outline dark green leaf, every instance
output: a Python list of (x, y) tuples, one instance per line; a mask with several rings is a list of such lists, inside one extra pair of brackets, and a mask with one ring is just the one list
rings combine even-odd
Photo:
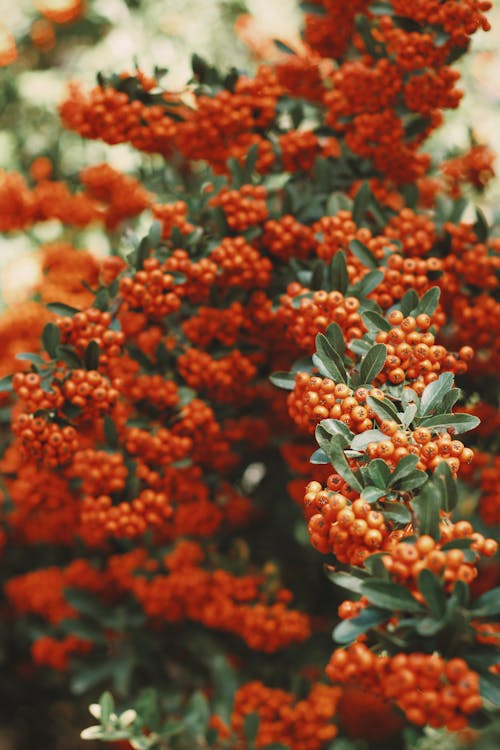
[(462, 393), (461, 389), (457, 388), (451, 388), (444, 396), (441, 405), (441, 409), (443, 413), (447, 413), (451, 412), (453, 407), (456, 403), (461, 397)]
[(88, 345), (84, 353), (84, 360), (85, 366), (87, 370), (97, 370), (99, 362), (99, 346), (96, 340), (91, 340)]
[(352, 253), (368, 268), (375, 270), (378, 268), (378, 261), (368, 247), (365, 245), (358, 239), (350, 240), (349, 247)]
[(380, 489), (385, 489), (390, 478), (390, 470), (386, 462), (382, 459), (378, 458), (370, 462), (368, 469), (368, 474), (373, 483)]
[(361, 499), (369, 503), (373, 503), (378, 501), (382, 497), (386, 494), (386, 490), (378, 487), (369, 486), (364, 488), (361, 494)]
[(55, 303), (48, 303), (46, 306), (50, 311), (58, 315), (62, 316), (71, 317), (78, 312), (78, 309), (66, 304), (54, 302)]
[(419, 574), (417, 582), (418, 587), (430, 609), (433, 616), (439, 620), (445, 617), (446, 611), (446, 596), (440, 582), (433, 572), (427, 569), (423, 569)]
[(259, 715), (256, 713), (250, 713), (245, 716), (244, 723), (244, 736), (246, 740), (250, 743), (254, 742), (258, 732), (260, 721)]
[(352, 220), (358, 227), (363, 225), (371, 198), (371, 190), (368, 183), (364, 181), (355, 195), (352, 213)]
[(346, 572), (337, 572), (328, 568), (328, 566), (325, 566), (325, 573), (329, 580), (336, 586), (346, 589), (352, 593), (361, 594), (361, 588), (363, 581), (363, 579)]
[(480, 596), (472, 605), (472, 610), (475, 616), (482, 617), (488, 617), (495, 616), (500, 614), (500, 587), (498, 587), (488, 591)]
[(387, 354), (387, 350), (385, 344), (375, 344), (367, 353), (361, 362), (360, 371), (360, 378), (362, 383), (373, 383), (382, 370), (384, 366)]
[(488, 223), (484, 214), (480, 208), (476, 206), (476, 221), (473, 228), (478, 240), (482, 243), (486, 242), (488, 238), (489, 230)]
[(107, 311), (109, 307), (111, 299), (109, 291), (105, 288), (100, 288), (96, 295), (94, 302), (94, 306), (101, 311)]
[(440, 296), (440, 291), (439, 287), (431, 287), (423, 296), (417, 306), (416, 314), (423, 314), (432, 315), (436, 309), (439, 302)]
[(405, 525), (411, 522), (412, 519), (411, 514), (407, 507), (403, 503), (397, 502), (389, 502), (384, 504), (382, 512), (385, 518), (393, 522), (401, 525)]
[(347, 373), (341, 357), (334, 349), (327, 338), (323, 333), (316, 336), (316, 355), (313, 355), (313, 362), (316, 364), (315, 356), (319, 359), (328, 372), (330, 377), (337, 383), (347, 383)]
[(80, 695), (93, 688), (100, 683), (109, 682), (112, 677), (114, 668), (114, 663), (110, 660), (105, 660), (79, 670), (77, 674), (73, 678), (70, 684), (71, 690), (75, 695)]
[(42, 343), (45, 350), (53, 360), (57, 356), (56, 351), (61, 339), (61, 333), (59, 328), (53, 323), (47, 323), (44, 328), (42, 334)]
[(416, 308), (419, 303), (419, 299), (417, 294), (414, 289), (409, 289), (403, 296), (399, 303), (399, 308), (405, 316), (409, 316)]
[(157, 248), (161, 242), (162, 234), (162, 223), (159, 221), (154, 221), (149, 230), (148, 235), (148, 240), (149, 248)]
[(293, 390), (295, 383), (295, 376), (292, 372), (279, 371), (270, 375), (269, 379), (272, 384), (280, 388), (287, 390)]
[(386, 331), (386, 332), (391, 330), (391, 326), (385, 318), (379, 313), (372, 311), (368, 310), (361, 313), (362, 319), (366, 326), (369, 330), (378, 332), (381, 331)]
[(324, 334), (335, 351), (342, 357), (345, 352), (345, 341), (344, 336), (340, 327), (337, 323), (333, 323), (328, 326)]
[(345, 437), (347, 441), (351, 441), (353, 434), (347, 425), (340, 420), (334, 419), (325, 419), (320, 422), (320, 426), (323, 430), (331, 435), (339, 434)]
[(342, 477), (352, 488), (361, 492), (363, 488), (363, 482), (362, 477), (359, 471), (354, 472), (349, 466), (344, 453), (344, 440), (341, 435), (336, 435), (331, 438), (329, 448), (329, 454), (333, 465), (336, 470)]
[(46, 360), (41, 357), (40, 355), (28, 352), (21, 352), (23, 353), (16, 354), (16, 358), (23, 361), (27, 361), (31, 362), (36, 365), (46, 366), (47, 364)]
[(401, 419), (402, 424), (405, 429), (409, 427), (409, 426), (413, 421), (418, 411), (418, 407), (416, 403), (410, 403), (406, 408)]
[(451, 372), (443, 372), (437, 380), (427, 385), (421, 397), (420, 404), (420, 415), (424, 416), (437, 409), (440, 405), (446, 393), (448, 393), (453, 386), (454, 376)]
[(13, 387), (12, 383), (13, 377), (12, 375), (7, 375), (0, 379), (0, 393), (2, 393), (12, 391)]
[(365, 450), (368, 444), (372, 442), (379, 442), (386, 439), (387, 436), (379, 430), (375, 429), (371, 429), (373, 430), (368, 430), (356, 435), (351, 442), (351, 446), (350, 446), (352, 450), (361, 451)]
[(414, 471), (419, 460), (418, 456), (412, 454), (404, 456), (398, 463), (390, 478), (389, 486), (392, 487), (403, 480)]
[(363, 582), (361, 589), (363, 595), (375, 606), (393, 611), (416, 612), (422, 612), (422, 606), (411, 594), (407, 588), (402, 585), (387, 581), (377, 580), (368, 580)]
[(66, 363), (70, 368), (80, 369), (83, 363), (80, 358), (72, 347), (68, 345), (61, 345), (57, 347), (56, 354), (56, 358), (61, 361)]
[(435, 486), (432, 482), (428, 482), (422, 489), (419, 495), (412, 500), (412, 506), (417, 516), (418, 522), (418, 529), (420, 534), (427, 534), (436, 540), (440, 537), (439, 523), (440, 515), (440, 503), (438, 493)]
[(476, 416), (467, 414), (458, 413), (456, 414), (451, 414), (437, 415), (425, 418), (420, 423), (420, 427), (432, 428), (433, 433), (439, 429), (445, 429), (449, 431), (449, 428), (453, 428), (453, 434), (459, 434), (474, 429), (480, 424), (480, 420)]
[(444, 511), (448, 513), (453, 511), (456, 506), (458, 499), (457, 483), (453, 476), (449, 465), (444, 461), (438, 465), (438, 466), (434, 472), (434, 479), (441, 481), (440, 490), (441, 488), (441, 504)]
[(480, 695), (495, 706), (500, 708), (500, 675), (489, 672), (480, 674)]
[(410, 473), (404, 480), (402, 485), (401, 490), (410, 491), (420, 487), (428, 481), (428, 476), (426, 472), (420, 470), (416, 470)]
[(119, 444), (119, 440), (118, 431), (116, 426), (112, 418), (106, 413), (103, 420), (103, 430), (106, 441), (110, 448), (117, 449)]
[(348, 644), (354, 641), (358, 636), (374, 627), (378, 626), (389, 619), (392, 615), (391, 611), (386, 611), (379, 608), (366, 607), (357, 617), (348, 619), (341, 622), (335, 627), (332, 634), (333, 640), (340, 644)]
[(326, 464), (330, 463), (330, 460), (326, 453), (320, 448), (315, 450), (309, 459), (311, 464)]
[(343, 294), (345, 294), (349, 285), (349, 279), (348, 275), (346, 257), (344, 251), (338, 251), (333, 258), (329, 267), (329, 275), (330, 289), (339, 291)]
[(400, 423), (400, 418), (397, 409), (389, 399), (381, 399), (371, 396), (367, 396), (367, 404), (369, 408), (383, 420), (392, 420)]
[(383, 272), (379, 271), (370, 271), (359, 281), (354, 284), (350, 289), (350, 294), (360, 299), (364, 299), (368, 295), (377, 288), (384, 278)]

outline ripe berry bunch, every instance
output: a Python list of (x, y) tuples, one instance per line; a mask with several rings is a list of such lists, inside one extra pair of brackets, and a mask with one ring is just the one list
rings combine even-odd
[(234, 232), (243, 232), (251, 227), (259, 225), (267, 219), (268, 211), (266, 203), (267, 191), (263, 185), (244, 184), (238, 189), (231, 189), (223, 188), (215, 197), (210, 199), (209, 204), (214, 207), (220, 206), (225, 216), (228, 225)]
[(26, 456), (51, 468), (55, 468), (71, 462), (74, 453), (79, 449), (79, 439), (76, 429), (69, 425), (65, 426), (41, 416), (35, 416), (25, 413), (21, 413), (14, 420), (12, 424), (13, 432), (19, 442), (21, 448)]
[(269, 285), (272, 268), (272, 264), (268, 258), (262, 257), (260, 253), (240, 236), (233, 238), (225, 238), (211, 253), (209, 257), (217, 266), (222, 271), (216, 282), (224, 289), (233, 287), (250, 288), (264, 288)]
[(79, 356), (83, 356), (90, 342), (95, 341), (99, 348), (99, 367), (104, 370), (120, 355), (126, 338), (121, 330), (111, 330), (112, 316), (108, 311), (102, 311), (94, 307), (92, 307), (77, 313), (72, 317), (62, 317), (56, 318), (55, 323), (61, 331), (61, 343), (65, 345), (69, 344), (74, 348)]
[(376, 342), (386, 344), (387, 357), (383, 373), (378, 378), (379, 382), (389, 381), (394, 384), (410, 381), (414, 390), (420, 395), (427, 384), (436, 380), (441, 372), (449, 371), (459, 375), (467, 371), (467, 362), (473, 358), (473, 350), (468, 346), (462, 347), (458, 355), (450, 354), (445, 347), (435, 344), (435, 336), (429, 329), (433, 322), (432, 317), (424, 313), (416, 316), (404, 316), (400, 310), (389, 313), (388, 320), (392, 327), (390, 331), (380, 331), (376, 336)]
[(81, 533), (87, 543), (93, 545), (100, 544), (109, 537), (132, 539), (140, 536), (148, 529), (160, 531), (174, 512), (165, 493), (156, 493), (151, 490), (144, 490), (138, 496), (130, 502), (121, 502), (115, 505), (109, 495), (85, 496), (82, 501), (81, 522)]
[[(367, 556), (376, 551), (389, 547), (394, 540), (381, 512), (372, 509), (371, 505), (360, 498), (351, 501), (344, 495), (338, 492), (323, 488), (319, 482), (312, 481), (307, 485), (304, 500), (305, 514), (312, 545), (322, 553), (332, 552), (340, 562), (356, 565), (362, 565)], [(336, 485), (338, 480), (336, 475), (332, 475), (326, 486)]]
[(353, 433), (358, 434), (372, 428), (374, 415), (372, 411), (366, 405), (367, 396), (374, 396), (384, 399), (384, 394), (380, 389), (374, 388), (369, 390), (365, 388), (352, 389), (344, 383), (335, 383), (332, 379), (315, 376), (305, 372), (298, 372), (295, 377), (295, 385), (287, 400), (289, 413), (296, 424), (304, 431), (314, 433), (315, 427), (324, 419), (337, 419), (343, 422)]
[(313, 230), (308, 226), (303, 224), (290, 214), (286, 214), (278, 219), (271, 219), (265, 222), (263, 234), (261, 238), (261, 245), (272, 255), (283, 261), (287, 261), (293, 258), (304, 259), (310, 256), (313, 252), (316, 246)]
[(132, 276), (125, 276), (120, 281), (120, 292), (129, 309), (142, 311), (154, 320), (159, 320), (166, 315), (179, 309), (181, 302), (175, 288), (174, 276), (166, 270), (165, 265), (161, 266), (157, 258), (149, 258), (144, 261), (143, 269), (138, 271)]
[[(483, 535), (473, 531), (471, 524), (465, 520), (452, 524), (440, 523), (441, 536), (438, 542), (428, 535), (421, 535), (413, 544), (402, 540), (391, 549), (389, 554), (382, 558), (385, 566), (396, 581), (415, 587), (419, 573), (425, 568), (442, 577), (446, 590), (451, 590), (458, 579), (470, 584), (478, 574), (477, 565), (480, 556), (491, 557), (495, 555), (498, 549), (498, 543), (492, 539), (485, 539)], [(471, 540), (470, 549), (474, 553), (471, 558), (464, 549), (453, 547), (453, 541), (466, 538)]]
[(42, 387), (42, 379), (41, 375), (35, 372), (24, 373), (18, 372), (13, 375), (13, 388), (20, 399), (22, 399), (26, 411), (32, 413), (38, 410), (47, 410), (51, 411), (56, 410), (64, 404), (64, 398), (59, 387), (56, 383), (52, 383), (50, 389)]
[(62, 389), (65, 399), (75, 406), (79, 407), (85, 416), (94, 416), (109, 413), (117, 402), (122, 384), (120, 378), (115, 378), (111, 381), (97, 370), (89, 370), (77, 369), (72, 371), (70, 375), (64, 382)]
[(454, 732), (467, 726), (469, 715), (476, 713), (482, 706), (483, 702), (479, 692), (479, 674), (469, 669), (464, 659), (454, 658), (447, 661), (438, 656), (415, 652), (410, 654), (400, 653), (392, 657), (375, 655), (364, 644), (356, 643), (347, 648), (335, 650), (325, 671), (331, 682), (337, 685), (356, 683), (393, 702), (405, 713), (407, 720), (419, 726), (427, 724), (436, 728), (444, 726)]
[(309, 352), (313, 351), (315, 338), (318, 333), (324, 332), (329, 325), (334, 322), (340, 326), (347, 342), (360, 338), (366, 330), (359, 313), (359, 300), (351, 295), (346, 297), (338, 291), (327, 292), (322, 290), (314, 292), (294, 281), (287, 288), (286, 294), (281, 295), (277, 318), (287, 336), (291, 339), (303, 350)]
[(457, 475), (461, 466), (470, 464), (474, 457), (474, 452), (458, 440), (454, 440), (448, 432), (423, 428), (418, 428), (414, 430), (403, 430), (394, 420), (381, 420), (380, 429), (387, 435), (387, 439), (368, 443), (366, 447), (366, 455), (370, 458), (382, 458), (393, 469), (403, 458), (411, 454), (418, 456), (417, 468), (426, 471), (434, 471), (443, 461), (449, 466), (453, 476)]

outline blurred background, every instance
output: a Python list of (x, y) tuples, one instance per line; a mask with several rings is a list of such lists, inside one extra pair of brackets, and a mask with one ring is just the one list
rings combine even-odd
[[(0, 170), (19, 170), (26, 175), (33, 158), (47, 155), (57, 164), (57, 176), (70, 181), (82, 167), (104, 161), (121, 170), (132, 172), (144, 161), (155, 157), (140, 155), (125, 145), (113, 146), (82, 140), (75, 134), (62, 130), (56, 110), (69, 81), (77, 80), (88, 86), (94, 86), (98, 70), (107, 73), (133, 70), (136, 64), (149, 74), (156, 66), (169, 69), (161, 83), (174, 90), (180, 88), (190, 76), (190, 57), (194, 51), (221, 68), (234, 66), (247, 71), (257, 64), (242, 36), (255, 47), (260, 37), (294, 39), (301, 32), (298, 0), (135, 0), (0, 0), (0, 62), (11, 54), (13, 38), (17, 48), (17, 61), (0, 69)], [(500, 6), (498, 2), (490, 14), (492, 31), (475, 35), (472, 52), (458, 63), (465, 95), (458, 111), (448, 112), (444, 127), (429, 141), (428, 148), (439, 161), (468, 145), (471, 137), (490, 145), (500, 157)], [(33, 231), (0, 236), (0, 305), (10, 304), (24, 295), (38, 277), (36, 250), (39, 244), (61, 238), (61, 228), (56, 221), (34, 226)], [(489, 220), (500, 219), (500, 179), (495, 179), (479, 200)], [(100, 230), (91, 228), (80, 235), (80, 245), (100, 255), (109, 251), (109, 238)], [(246, 14), (253, 15), (250, 25), (241, 18)]]

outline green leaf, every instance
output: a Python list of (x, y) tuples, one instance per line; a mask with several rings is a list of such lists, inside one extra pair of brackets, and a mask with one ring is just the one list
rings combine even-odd
[(420, 413), (422, 417), (437, 409), (440, 405), (446, 393), (449, 392), (453, 385), (454, 379), (453, 373), (447, 372), (443, 372), (437, 380), (427, 385), (421, 397), (420, 406)]
[(346, 256), (343, 251), (338, 251), (333, 258), (329, 267), (329, 281), (331, 290), (337, 290), (344, 294), (346, 293), (349, 285), (349, 280), (347, 268)]
[(342, 357), (345, 352), (345, 341), (344, 336), (340, 327), (337, 323), (333, 323), (328, 326), (324, 334), (335, 351)]
[(61, 333), (59, 328), (53, 323), (47, 323), (42, 332), (42, 343), (45, 350), (53, 360), (57, 355), (57, 348), (61, 340)]
[(480, 674), (480, 695), (495, 706), (500, 708), (500, 676), (489, 672)]
[(63, 303), (53, 302), (46, 305), (47, 309), (56, 314), (60, 316), (71, 317), (78, 312), (78, 309), (71, 306)]
[(487, 241), (489, 233), (489, 228), (488, 223), (485, 216), (483, 212), (480, 208), (476, 206), (475, 208), (476, 212), (476, 221), (473, 227), (475, 233), (480, 243), (483, 243)]
[(375, 606), (393, 611), (415, 612), (422, 612), (422, 607), (420, 604), (403, 585), (381, 580), (368, 580), (363, 583), (361, 588), (362, 594)]
[(419, 424), (420, 427), (432, 428), (433, 433), (439, 429), (446, 429), (453, 428), (453, 434), (457, 434), (469, 431), (476, 428), (480, 423), (480, 419), (473, 415), (459, 413), (455, 414), (451, 414), (437, 415), (425, 418)]
[(371, 190), (368, 183), (364, 181), (355, 195), (352, 212), (352, 220), (358, 227), (363, 225), (366, 216), (367, 210), (371, 200)]
[(347, 589), (351, 593), (361, 594), (361, 588), (363, 581), (363, 579), (346, 572), (337, 572), (329, 570), (325, 565), (325, 573), (329, 580), (335, 585), (341, 588)]
[(160, 244), (162, 236), (162, 223), (159, 221), (154, 221), (151, 226), (148, 233), (148, 238), (149, 248), (157, 248)]
[(84, 363), (87, 370), (97, 370), (99, 362), (99, 346), (96, 340), (91, 340), (87, 346), (84, 355)]
[(369, 408), (383, 420), (392, 420), (400, 423), (401, 421), (397, 409), (389, 399), (384, 399), (384, 400), (371, 396), (367, 396), (367, 404)]
[(381, 331), (385, 331), (387, 332), (391, 330), (391, 326), (385, 318), (381, 314), (370, 310), (361, 312), (361, 316), (363, 321), (368, 330), (377, 332)]
[(357, 617), (348, 619), (341, 622), (335, 627), (332, 633), (333, 640), (340, 644), (348, 644), (354, 641), (358, 636), (390, 619), (392, 612), (378, 608), (366, 607)]
[(495, 616), (500, 614), (500, 587), (498, 587), (488, 591), (480, 596), (472, 605), (472, 610), (475, 616), (482, 617), (488, 617)]
[(100, 698), (99, 703), (101, 710), (100, 721), (103, 726), (107, 726), (109, 722), (111, 714), (114, 709), (114, 700), (112, 695), (109, 691), (105, 691)]
[(400, 490), (410, 491), (420, 487), (428, 481), (428, 476), (426, 472), (420, 470), (416, 470), (409, 474), (404, 480), (403, 485)]
[(434, 479), (439, 480), (442, 484), (440, 485), (441, 493), (441, 504), (444, 511), (448, 513), (452, 511), (456, 506), (458, 499), (457, 483), (453, 476), (449, 465), (444, 461), (434, 470)]
[(75, 351), (72, 346), (66, 345), (61, 345), (57, 347), (56, 354), (56, 358), (61, 361), (66, 363), (70, 368), (80, 369), (82, 366), (82, 361)]
[(337, 192), (332, 192), (328, 198), (326, 206), (326, 216), (332, 216), (336, 215), (339, 211), (344, 210), (351, 211), (352, 207), (352, 203), (351, 199), (346, 196), (345, 193), (336, 191)]
[(278, 371), (270, 375), (269, 379), (272, 384), (282, 389), (289, 390), (293, 390), (295, 385), (295, 374), (290, 372), (282, 371)]
[(389, 483), (389, 487), (392, 487), (403, 480), (414, 471), (419, 460), (418, 456), (412, 454), (404, 456), (398, 463), (394, 471), (391, 475)]
[(85, 693), (100, 683), (109, 681), (112, 677), (114, 666), (112, 660), (105, 660), (81, 669), (77, 673), (70, 682), (71, 691), (76, 695), (80, 695)]
[(385, 344), (375, 344), (367, 353), (361, 362), (360, 371), (360, 378), (362, 383), (373, 383), (382, 370), (384, 366), (387, 355), (387, 350)]
[(384, 276), (383, 272), (376, 270), (378, 271), (371, 271), (364, 276), (361, 280), (352, 285), (350, 289), (350, 294), (360, 299), (363, 299), (376, 289), (383, 280)]
[(402, 424), (405, 429), (409, 427), (409, 426), (413, 421), (418, 411), (418, 405), (415, 403), (410, 403), (406, 408), (403, 413), (401, 420)]
[(342, 477), (352, 488), (361, 492), (363, 488), (363, 481), (362, 476), (359, 471), (354, 472), (349, 466), (344, 453), (344, 446), (345, 442), (341, 435), (336, 435), (331, 438), (329, 448), (329, 453), (332, 464), (336, 470)]
[(440, 291), (439, 287), (431, 287), (423, 296), (417, 305), (416, 314), (423, 314), (432, 315), (436, 309), (439, 302), (441, 292)]
[(402, 503), (396, 501), (385, 503), (382, 510), (384, 518), (398, 524), (403, 525), (410, 523), (412, 519), (411, 514), (407, 507)]
[(104, 436), (109, 447), (115, 449), (117, 449), (119, 445), (119, 440), (118, 431), (116, 425), (111, 417), (107, 413), (103, 420), (103, 428)]
[(16, 359), (23, 361), (27, 361), (31, 362), (35, 365), (46, 366), (47, 364), (46, 360), (40, 356), (40, 355), (28, 352), (23, 352), (16, 355)]
[(348, 442), (353, 438), (353, 434), (349, 427), (340, 420), (328, 418), (321, 421), (319, 426), (325, 431), (331, 435), (339, 434), (345, 437)]
[(102, 311), (107, 311), (109, 307), (111, 299), (109, 291), (105, 288), (100, 288), (95, 297), (94, 303), (94, 307), (95, 307)]
[(420, 573), (417, 580), (418, 587), (430, 609), (432, 614), (436, 619), (440, 620), (445, 617), (446, 611), (446, 596), (440, 582), (433, 572), (427, 569), (423, 569)]
[(438, 493), (433, 482), (428, 482), (422, 489), (419, 495), (412, 499), (411, 503), (418, 520), (418, 528), (420, 535), (427, 534), (431, 536), (434, 540), (438, 540), (440, 536), (439, 526), (440, 512), (440, 501)]
[(324, 464), (329, 464), (330, 460), (326, 453), (320, 448), (315, 450), (309, 459), (310, 463), (317, 465)]
[(417, 307), (419, 303), (419, 298), (415, 290), (411, 289), (404, 294), (399, 303), (399, 308), (405, 316), (409, 316)]
[(8, 392), (13, 390), (13, 384), (12, 386), (13, 376), (11, 375), (7, 375), (0, 379), (0, 393)]
[(446, 623), (441, 619), (430, 615), (419, 620), (416, 625), (415, 629), (418, 634), (425, 637), (429, 637), (434, 635), (441, 630), (442, 630)]
[(347, 383), (347, 373), (341, 357), (334, 349), (327, 338), (324, 334), (318, 334), (315, 341), (317, 354), (313, 356), (313, 363), (316, 364), (315, 356), (323, 364), (332, 379), (337, 383)]
[(375, 270), (378, 268), (378, 262), (376, 258), (369, 248), (358, 239), (354, 239), (349, 242), (349, 247), (352, 253), (368, 268)]
[(356, 435), (351, 442), (351, 446), (350, 446), (352, 450), (361, 451), (365, 450), (368, 444), (372, 442), (379, 442), (386, 439), (387, 436), (379, 430), (375, 429), (371, 429), (373, 430), (368, 430)]
[(443, 413), (450, 413), (456, 403), (462, 396), (462, 392), (460, 388), (451, 388), (444, 396), (441, 405), (441, 409)]
[(254, 742), (258, 732), (260, 721), (260, 719), (257, 713), (250, 713), (245, 716), (244, 723), (244, 727), (243, 727), (245, 739), (250, 743)]
[(378, 458), (370, 462), (368, 469), (368, 474), (375, 486), (381, 489), (386, 489), (391, 475), (390, 470), (386, 462), (382, 459)]
[(361, 499), (369, 503), (373, 503), (378, 501), (382, 497), (386, 494), (386, 490), (378, 487), (369, 486), (364, 488), (361, 494)]
[(237, 680), (233, 669), (226, 658), (223, 654), (216, 654), (212, 659), (210, 668), (214, 692), (214, 704), (217, 712), (225, 721), (229, 721), (233, 706), (234, 697), (237, 687)]

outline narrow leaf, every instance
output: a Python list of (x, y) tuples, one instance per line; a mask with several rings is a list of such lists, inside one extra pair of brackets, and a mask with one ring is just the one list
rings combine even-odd
[(393, 420), (399, 423), (401, 422), (397, 409), (389, 399), (384, 399), (384, 400), (371, 396), (367, 396), (367, 404), (369, 408), (383, 420)]
[(480, 423), (480, 419), (473, 415), (458, 413), (452, 414), (437, 415), (425, 418), (419, 424), (420, 427), (432, 428), (432, 432), (441, 429), (453, 428), (453, 433), (457, 434), (469, 431), (476, 428)]
[(379, 625), (388, 620), (391, 616), (391, 612), (382, 610), (378, 608), (366, 607), (357, 617), (342, 621), (334, 629), (332, 634), (333, 640), (340, 644), (347, 644), (353, 642), (358, 636), (374, 627)]
[(435, 311), (439, 302), (440, 296), (440, 291), (439, 287), (431, 287), (423, 296), (417, 305), (416, 314), (423, 314), (432, 315)]
[(59, 327), (52, 323), (47, 323), (44, 328), (42, 334), (42, 343), (45, 350), (53, 360), (57, 356), (56, 351), (61, 339), (61, 333)]
[(427, 534), (436, 540), (440, 537), (439, 523), (440, 515), (440, 498), (435, 486), (432, 482), (428, 482), (423, 488), (419, 495), (411, 501), (412, 506), (417, 516), (418, 522), (418, 529), (420, 534)]
[(361, 588), (362, 593), (372, 604), (385, 609), (408, 612), (422, 612), (422, 607), (420, 604), (403, 585), (385, 581), (373, 580), (364, 581)]
[(363, 482), (362, 477), (359, 472), (354, 472), (349, 466), (344, 453), (344, 440), (340, 435), (336, 435), (330, 439), (329, 454), (331, 458), (332, 464), (336, 470), (342, 477), (352, 488), (361, 492), (363, 488)]
[(454, 377), (453, 373), (449, 372), (443, 372), (437, 380), (427, 385), (421, 397), (420, 406), (420, 413), (423, 417), (439, 407), (446, 393), (449, 392), (453, 385)]
[(389, 485), (391, 487), (403, 480), (414, 471), (419, 460), (418, 456), (412, 454), (404, 456), (398, 463), (390, 478)]
[(293, 390), (295, 385), (295, 374), (288, 372), (283, 371), (279, 371), (270, 375), (269, 379), (272, 384), (282, 389), (289, 390)]
[(423, 569), (419, 574), (417, 582), (418, 587), (430, 609), (433, 616), (439, 620), (445, 617), (446, 611), (446, 596), (440, 582), (433, 572), (427, 569)]
[(343, 356), (345, 352), (345, 341), (344, 336), (340, 327), (337, 323), (333, 323), (329, 325), (324, 334), (335, 351), (341, 356)]
[(358, 239), (354, 239), (349, 242), (349, 247), (352, 253), (368, 268), (375, 270), (378, 268), (378, 262), (377, 260), (369, 248)]
[(390, 478), (390, 470), (386, 462), (382, 459), (376, 459), (371, 461), (368, 467), (368, 474), (373, 483), (379, 488), (383, 489), (387, 488), (387, 485)]
[(338, 251), (335, 255), (332, 260), (329, 267), (329, 278), (331, 290), (337, 290), (344, 294), (346, 293), (349, 285), (349, 280), (345, 253), (342, 251)]
[(368, 430), (359, 434), (355, 436), (351, 442), (351, 450), (361, 451), (365, 450), (368, 444), (372, 442), (379, 442), (386, 439), (387, 436), (379, 430), (375, 429), (371, 430)]
[(375, 344), (368, 352), (361, 362), (360, 371), (360, 378), (362, 383), (373, 383), (382, 370), (384, 366), (387, 354), (387, 350), (385, 344)]

